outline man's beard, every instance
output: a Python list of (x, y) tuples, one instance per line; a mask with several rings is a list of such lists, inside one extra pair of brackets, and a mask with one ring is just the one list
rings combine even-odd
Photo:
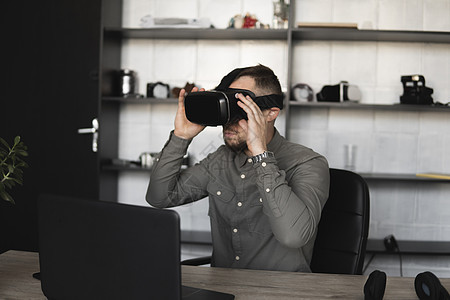
[(231, 144), (224, 138), (225, 145), (230, 149), (235, 152), (237, 153), (245, 151), (247, 148), (248, 147), (246, 141), (241, 141), (237, 144)]
[[(231, 143), (231, 141), (226, 139), (225, 135), (224, 134), (223, 138), (226, 146), (233, 151), (237, 153), (244, 151), (248, 148), (246, 140), (241, 141), (243, 140), (236, 142), (238, 143)], [(231, 125), (234, 125), (234, 123), (230, 123), (225, 125), (224, 124), (223, 132), (230, 129)]]

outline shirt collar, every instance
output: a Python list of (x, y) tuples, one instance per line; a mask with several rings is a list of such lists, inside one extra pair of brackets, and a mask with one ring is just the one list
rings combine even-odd
[(281, 147), (282, 142), (282, 138), (277, 129), (275, 128), (274, 136), (273, 136), (271, 140), (268, 144), (267, 147), (268, 147), (268, 151), (274, 152), (274, 153), (278, 152), (280, 145)]

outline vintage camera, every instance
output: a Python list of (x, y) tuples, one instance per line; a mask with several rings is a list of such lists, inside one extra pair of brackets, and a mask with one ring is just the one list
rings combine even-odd
[(316, 94), (317, 101), (330, 102), (356, 101), (361, 100), (361, 93), (358, 87), (354, 85), (350, 85), (347, 81), (342, 81), (338, 84), (334, 85), (327, 85), (323, 86), (320, 92)]
[(190, 92), (185, 98), (185, 113), (188, 120), (194, 123), (206, 126), (214, 126), (223, 125), (234, 120), (247, 119), (246, 113), (238, 106), (237, 102), (238, 100), (236, 94), (241, 93), (245, 96), (249, 95), (253, 99), (255, 99), (255, 95), (251, 91), (236, 89), (229, 89), (225, 92), (215, 90), (200, 92)]
[(405, 76), (401, 76), (401, 81), (403, 85), (404, 92), (400, 97), (400, 104), (421, 104), (426, 105), (433, 104), (433, 99), (430, 95), (433, 93), (433, 89), (425, 86), (425, 80), (424, 76), (420, 75), (409, 75)]

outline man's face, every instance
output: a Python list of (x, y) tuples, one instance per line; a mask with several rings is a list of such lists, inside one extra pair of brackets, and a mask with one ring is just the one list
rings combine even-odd
[[(238, 152), (246, 149), (247, 145), (246, 138), (247, 140), (247, 135), (237, 121), (233, 123), (228, 123), (223, 126), (223, 136), (225, 144), (234, 151)], [(243, 89), (249, 90), (255, 93), (255, 83), (254, 79), (248, 76), (243, 76), (234, 81), (228, 88)], [(243, 122), (248, 122), (244, 120), (240, 120)]]

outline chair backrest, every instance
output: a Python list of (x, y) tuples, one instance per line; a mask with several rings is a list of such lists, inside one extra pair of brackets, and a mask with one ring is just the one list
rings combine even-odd
[(330, 169), (330, 186), (329, 197), (323, 209), (322, 214), (314, 247), (311, 265), (312, 272), (321, 273), (350, 274), (362, 274), (364, 260), (369, 228), (369, 218), (370, 202), (368, 186), (361, 176), (351, 171), (336, 169)]

